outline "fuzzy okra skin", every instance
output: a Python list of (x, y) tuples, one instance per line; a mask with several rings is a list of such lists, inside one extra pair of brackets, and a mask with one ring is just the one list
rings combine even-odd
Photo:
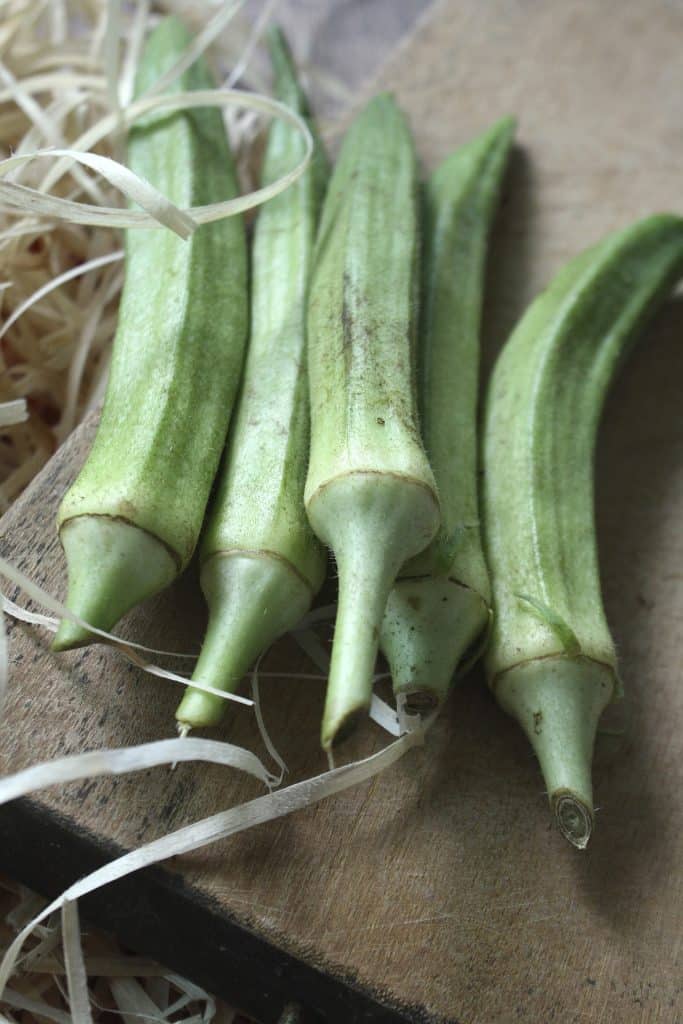
[(607, 238), (569, 263), (530, 307), (502, 351), (491, 380), (486, 409), (484, 464), (485, 541), (493, 587), (494, 625), (486, 660), (490, 685), (502, 707), (521, 723), (538, 757), (555, 817), (564, 836), (578, 848), (586, 847), (593, 825), (591, 761), (598, 720), (607, 703), (620, 692), (615, 650), (602, 605), (593, 517), (593, 457), (596, 433), (605, 396), (619, 363), (639, 328), (683, 272), (683, 219), (670, 214), (649, 217)]
[(418, 256), (418, 226), (416, 164), (412, 141), (405, 119), (390, 96), (381, 94), (371, 101), (353, 123), (344, 141), (323, 208), (309, 306), (309, 365), (311, 400), (311, 452), (305, 503), (314, 530), (335, 554), (339, 577), (339, 602), (321, 738), (325, 750), (344, 736), (369, 705), (381, 623), (389, 591), (403, 562), (427, 546), (439, 526), (439, 507), (434, 480), (418, 432), (415, 379), (415, 333)]
[(477, 409), (480, 327), (487, 239), (497, 203), (515, 126), (513, 119), (505, 118), (470, 143), (459, 148), (438, 167), (425, 186), (423, 200), (424, 240), (418, 362), (418, 388), (422, 434), (439, 492), (442, 518), (439, 532), (428, 548), (404, 566), (389, 597), (381, 629), (380, 646), (389, 662), (396, 698), (402, 698), (410, 711), (436, 706), (445, 700), (454, 672), (465, 654), (482, 641), (490, 620), (490, 583), (482, 549), (478, 502), (477, 451)]
[[(164, 230), (129, 229), (126, 238), (126, 272), (107, 392), (97, 435), (85, 465), (62, 501), (57, 520), (69, 573), (68, 607), (92, 625), (108, 631), (129, 608), (169, 584), (189, 561), (197, 541), (209, 493), (223, 447), (241, 369), (247, 322), (247, 286), (244, 229), (239, 216), (199, 227), (187, 242)], [(197, 108), (188, 112), (149, 114), (129, 131), (128, 164), (180, 206), (203, 205), (236, 195), (237, 185), (220, 111)], [(192, 40), (178, 19), (163, 20), (146, 43), (136, 81), (137, 94), (144, 91), (177, 61)], [(169, 91), (213, 88), (215, 84), (206, 65), (199, 59)], [(94, 635), (64, 619), (53, 644), (58, 651), (89, 643)]]
[[(309, 418), (305, 318), (307, 293), (318, 217), (328, 176), (326, 158), (314, 130), (284, 36), (275, 28), (268, 37), (277, 98), (305, 117), (317, 141), (311, 165), (296, 184), (263, 206), (256, 222), (253, 247), (251, 331), (242, 388), (201, 545), (201, 583), (209, 608), (208, 628), (193, 677), (218, 689), (233, 690), (257, 657), (304, 615), (324, 579), (327, 556), (308, 523), (303, 502), (309, 443)], [(270, 129), (262, 175), (265, 186), (300, 161), (304, 145), (297, 130), (278, 120)], [(180, 728), (218, 724), (227, 704), (220, 697), (189, 687), (176, 713)]]

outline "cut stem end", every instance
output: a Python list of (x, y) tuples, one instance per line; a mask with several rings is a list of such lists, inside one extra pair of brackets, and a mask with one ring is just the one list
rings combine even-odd
[(575, 848), (582, 850), (586, 848), (591, 837), (593, 826), (593, 814), (590, 808), (572, 794), (564, 793), (554, 793), (551, 798), (551, 803), (560, 832)]
[(488, 605), (479, 594), (453, 580), (428, 576), (398, 580), (390, 593), (381, 629), (380, 646), (390, 665), (395, 697), (404, 697), (406, 710), (418, 713), (428, 712), (441, 705), (446, 698), (457, 668), (487, 627), (489, 619)]
[(437, 708), (441, 702), (440, 696), (429, 690), (425, 689), (403, 689), (394, 687), (394, 692), (396, 699), (402, 698), (404, 711), (410, 714), (426, 715)]
[(591, 766), (598, 721), (615, 690), (615, 672), (611, 667), (588, 658), (559, 655), (538, 658), (515, 666), (500, 675), (493, 683), (494, 691), (501, 706), (518, 721), (524, 730), (538, 758), (555, 817), (562, 833), (569, 842), (581, 850), (587, 845), (593, 826), (593, 804)]

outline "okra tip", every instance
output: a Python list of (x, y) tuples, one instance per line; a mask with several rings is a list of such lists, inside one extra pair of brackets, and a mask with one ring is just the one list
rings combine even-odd
[(456, 150), (451, 159), (455, 158), (459, 155), (465, 156), (469, 152), (493, 155), (497, 151), (503, 160), (506, 158), (518, 125), (517, 119), (512, 115), (505, 115), (492, 124), (489, 128), (470, 142)]
[(559, 793), (554, 796), (552, 803), (556, 821), (562, 835), (574, 846), (578, 849), (585, 849), (592, 833), (593, 825), (593, 811), (571, 793)]
[(506, 115), (493, 124), (487, 133), (483, 136), (481, 141), (483, 146), (487, 145), (493, 148), (494, 154), (494, 159), (501, 161), (501, 175), (511, 149), (518, 125), (517, 119), (512, 115)]
[(439, 509), (436, 493), (431, 487), (416, 479), (396, 474), (359, 471), (340, 475), (319, 488), (309, 500), (308, 511), (315, 531), (333, 549), (339, 574), (339, 597), (330, 669), (321, 732), (321, 746), (327, 750), (350, 734), (371, 704), (375, 664), (382, 622), (389, 594), (401, 565), (428, 545), (438, 527)]
[[(501, 118), (480, 135), (451, 152), (436, 168), (427, 186), (428, 191), (444, 189), (446, 196), (451, 195), (456, 184), (463, 182), (463, 175), (475, 175), (479, 187), (486, 186), (492, 193), (500, 188), (501, 180), (507, 158), (517, 127), (517, 119), (510, 115)], [(487, 165), (491, 165), (488, 172), (489, 182), (482, 178), (486, 173)], [(494, 174), (494, 164), (497, 168)]]
[(276, 24), (269, 26), (267, 34), (267, 44), (276, 84), (276, 93), (279, 99), (285, 99), (288, 104), (300, 112), (308, 115), (309, 111), (306, 97), (299, 83), (296, 72), (296, 65), (286, 37), (281, 27)]
[(353, 735), (358, 727), (367, 715), (368, 705), (365, 700), (357, 706), (347, 709), (335, 719), (326, 720), (321, 731), (321, 746), (324, 751), (331, 753), (334, 747), (343, 743)]
[(276, 76), (284, 75), (288, 81), (295, 76), (295, 68), (294, 61), (286, 35), (279, 24), (275, 23), (269, 26), (266, 33), (266, 37), (270, 60)]
[[(201, 586), (209, 608), (208, 627), (192, 679), (224, 692), (234, 692), (255, 661), (277, 639), (293, 627), (309, 609), (313, 594), (313, 586), (298, 573), (287, 559), (269, 551), (235, 551), (228, 553), (217, 553), (205, 563), (201, 572)], [(218, 725), (226, 713), (228, 702), (218, 695), (189, 686), (175, 713), (180, 727), (199, 728)]]
[(513, 115), (505, 115), (493, 124), (488, 133), (489, 136), (498, 136), (511, 140), (516, 131), (518, 124), (517, 118)]
[[(66, 520), (61, 527), (60, 537), (67, 561), (68, 579), (67, 608), (97, 629), (109, 631), (129, 609), (168, 586), (178, 573), (178, 566), (169, 549), (152, 534), (121, 519), (104, 515), (83, 515)], [(95, 635), (72, 620), (62, 619), (51, 649), (59, 652), (86, 645), (96, 640)]]
[(616, 676), (613, 667), (582, 656), (558, 655), (533, 659), (510, 668), (493, 681), (493, 688), (500, 705), (519, 722), (526, 734), (539, 761), (553, 814), (563, 836), (578, 849), (585, 849), (592, 832), (594, 815), (591, 770), (592, 757), (599, 718), (616, 691)]
[(403, 699), (408, 712), (425, 712), (441, 705), (446, 698), (456, 669), (475, 645), (481, 646), (481, 639), (489, 620), (489, 609), (483, 598), (472, 589), (453, 580), (424, 577), (399, 579), (390, 594), (382, 624), (380, 646), (389, 663), (393, 682), (394, 695)]

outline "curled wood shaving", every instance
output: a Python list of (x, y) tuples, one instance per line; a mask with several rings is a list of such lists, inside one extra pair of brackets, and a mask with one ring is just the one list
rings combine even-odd
[(271, 774), (256, 755), (245, 749), (226, 742), (186, 737), (188, 738), (162, 740), (127, 748), (90, 751), (35, 765), (0, 780), (0, 805), (50, 786), (110, 775), (117, 775), (180, 762), (207, 762), (239, 770), (254, 777), (270, 789), (279, 782), (277, 777)]
[(76, 901), (64, 902), (62, 909), (62, 929), (65, 969), (68, 989), (69, 1005), (73, 1019), (81, 1024), (93, 1024), (90, 1003), (86, 970), (83, 956), (78, 909)]
[(319, 802), (327, 797), (364, 782), (391, 766), (414, 746), (423, 742), (426, 729), (431, 723), (430, 718), (371, 756), (331, 770), (230, 809), (222, 811), (157, 839), (112, 861), (74, 884), (46, 907), (20, 931), (7, 950), (0, 965), (0, 998), (4, 992), (24, 943), (40, 923), (66, 903), (75, 900), (133, 872), (171, 857), (181, 856), (244, 830), (289, 814)]

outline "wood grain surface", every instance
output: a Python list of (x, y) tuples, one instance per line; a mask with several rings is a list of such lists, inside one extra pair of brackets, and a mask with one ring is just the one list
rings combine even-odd
[[(121, 884), (90, 907), (141, 950), (173, 963), (270, 1023), (286, 998), (298, 998), (326, 1021), (444, 1021), (476, 1024), (613, 1022), (670, 1024), (683, 1020), (681, 941), (683, 934), (683, 807), (682, 794), (683, 498), (683, 302), (673, 297), (648, 330), (614, 388), (604, 419), (597, 460), (597, 516), (605, 597), (620, 656), (627, 697), (619, 710), (620, 735), (600, 737), (596, 758), (597, 828), (587, 853), (570, 849), (552, 827), (537, 765), (519, 728), (499, 711), (476, 673), (458, 688), (422, 748), (375, 780), (310, 809), (172, 862), (135, 889)], [(619, 5), (535, 0), (452, 0), (441, 5), (385, 70), (380, 85), (394, 90), (410, 116), (425, 168), (504, 113), (519, 115), (519, 136), (494, 237), (485, 318), (487, 365), (525, 305), (564, 260), (605, 233), (653, 210), (681, 209), (683, 9), (676, 3), (623, 0)], [(0, 818), (0, 865), (53, 889), (82, 874), (112, 842), (127, 849), (200, 817), (260, 794), (257, 785), (218, 768), (183, 765), (119, 779), (71, 785), (4, 809)], [(54, 657), (41, 630), (17, 624), (10, 629), (12, 669), (6, 715), (0, 727), (0, 768), (4, 774), (42, 759), (88, 748), (138, 743), (171, 735), (177, 692), (168, 684), (147, 678), (104, 647)], [(53, 528), (56, 505), (89, 448), (93, 424), (78, 431), (1, 523), (0, 552), (55, 594), (64, 594), (64, 566)], [(268, 728), (289, 763), (292, 782), (326, 768), (317, 745), (323, 694), (319, 683), (268, 677), (262, 689)], [(119, 632), (153, 645), (195, 650), (205, 621), (193, 569), (174, 588), (128, 617)], [(259, 751), (259, 737), (249, 710), (237, 709), (219, 735)], [(289, 639), (272, 651), (263, 668), (275, 672), (311, 668)], [(385, 739), (369, 724), (348, 756), (379, 750)]]

